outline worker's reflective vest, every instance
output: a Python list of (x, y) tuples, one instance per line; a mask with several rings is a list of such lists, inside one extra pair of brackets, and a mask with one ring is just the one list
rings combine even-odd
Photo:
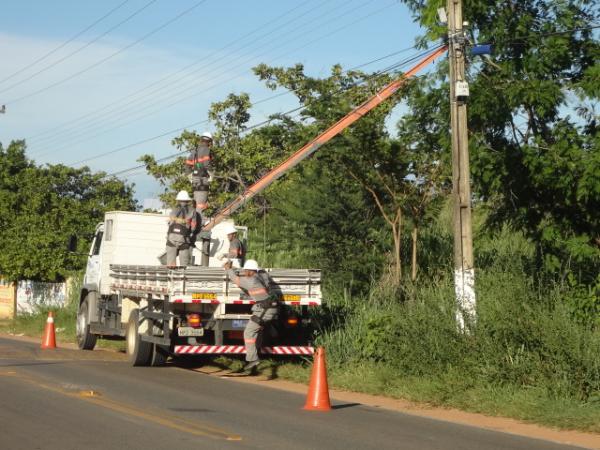
[(211, 162), (210, 149), (206, 144), (200, 144), (196, 149), (192, 150), (185, 162), (186, 166), (186, 172), (192, 174), (192, 185), (200, 185), (205, 184), (209, 175), (208, 171)]

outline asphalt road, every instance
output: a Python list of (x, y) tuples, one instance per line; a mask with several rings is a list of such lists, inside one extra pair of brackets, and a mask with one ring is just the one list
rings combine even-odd
[(383, 410), (350, 403), (335, 404), (331, 412), (302, 411), (305, 398), (301, 395), (205, 375), (178, 367), (136, 368), (129, 366), (120, 355), (109, 352), (80, 352), (76, 350), (39, 350), (36, 344), (0, 338), (0, 449), (14, 450), (23, 449), (65, 450), (70, 449), (246, 449), (420, 449), (424, 450), (443, 449), (483, 450), (490, 449), (565, 449), (573, 447)]

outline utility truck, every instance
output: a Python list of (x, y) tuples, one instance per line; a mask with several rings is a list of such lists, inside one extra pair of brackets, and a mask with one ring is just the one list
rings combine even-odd
[[(229, 243), (225, 234), (225, 226), (233, 224), (224, 221), (212, 228), (210, 234), (204, 233), (203, 246), (206, 252), (196, 249), (193, 253), (193, 261), (205, 264), (171, 268), (159, 264), (158, 256), (164, 251), (169, 217), (159, 214), (114, 211), (105, 213), (105, 221), (97, 226), (88, 258), (77, 317), (77, 338), (80, 349), (93, 349), (98, 337), (126, 339), (126, 350), (132, 365), (164, 365), (169, 355), (213, 354), (244, 354), (243, 331), (251, 314), (251, 306), (254, 302), (227, 278), (220, 255), (228, 250)], [(279, 296), (281, 303), (279, 319), (270, 325), (264, 334), (262, 353), (278, 355), (312, 355), (310, 318), (308, 308), (321, 304), (321, 271), (312, 269), (265, 269), (271, 281), (271, 290)], [(246, 238), (246, 227), (237, 227), (239, 237)]]

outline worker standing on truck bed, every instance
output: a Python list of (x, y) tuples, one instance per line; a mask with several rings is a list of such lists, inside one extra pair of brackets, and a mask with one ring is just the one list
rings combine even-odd
[(179, 254), (179, 261), (181, 266), (186, 266), (190, 263), (191, 255), (191, 248), (192, 232), (197, 229), (196, 221), (199, 216), (192, 206), (192, 201), (187, 191), (180, 191), (176, 196), (177, 206), (171, 210), (167, 237), (166, 250), (167, 266), (172, 267), (176, 266), (176, 259)]
[(210, 150), (212, 146), (213, 142), (212, 136), (210, 132), (204, 132), (200, 138), (200, 144), (190, 152), (189, 158), (185, 161), (186, 167), (186, 172), (189, 176), (192, 184), (193, 197), (196, 202), (196, 208), (200, 213), (208, 207), (208, 198), (209, 184), (212, 179), (211, 168), (211, 154)]
[(240, 240), (237, 236), (238, 231), (233, 224), (227, 224), (225, 227), (224, 232), (227, 236), (229, 243), (229, 247), (228, 251), (220, 256), (220, 259), (226, 259), (232, 262), (234, 268), (243, 266), (245, 261), (246, 251), (244, 244)]
[(260, 362), (257, 349), (261, 347), (261, 343), (265, 326), (271, 321), (277, 318), (279, 302), (277, 297), (270, 292), (268, 281), (259, 272), (259, 268), (258, 263), (254, 260), (249, 260), (245, 262), (240, 277), (232, 267), (232, 262), (228, 261), (224, 266), (227, 272), (228, 278), (248, 294), (255, 302), (252, 307), (252, 315), (244, 330), (244, 340), (246, 351), (246, 359), (247, 363), (244, 367), (245, 372), (256, 368)]

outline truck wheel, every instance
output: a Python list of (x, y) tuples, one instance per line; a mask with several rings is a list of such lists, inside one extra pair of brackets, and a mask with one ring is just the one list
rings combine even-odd
[(76, 335), (79, 349), (84, 350), (93, 350), (97, 341), (97, 335), (90, 333), (89, 316), (89, 306), (87, 298), (85, 298), (80, 305), (77, 313), (76, 326)]
[(154, 367), (164, 366), (165, 365), (169, 355), (168, 347), (154, 343), (153, 347), (154, 347), (151, 360), (150, 365)]
[(139, 319), (139, 315), (138, 310), (133, 310), (130, 314), (126, 331), (126, 351), (130, 361), (133, 366), (147, 366), (150, 364), (152, 357), (153, 344), (148, 342), (142, 341), (138, 331)]

